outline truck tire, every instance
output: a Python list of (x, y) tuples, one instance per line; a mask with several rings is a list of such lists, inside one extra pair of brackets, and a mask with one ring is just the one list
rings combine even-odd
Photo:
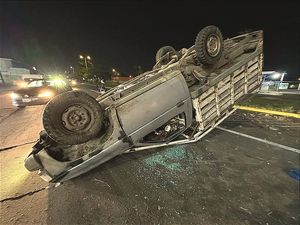
[(45, 129), (47, 133), (52, 139), (58, 143), (62, 144), (71, 145), (83, 143), (97, 136), (102, 128), (103, 120), (103, 111), (99, 103), (93, 98), (86, 93), (81, 91), (69, 91), (56, 96), (46, 105), (43, 114), (43, 124)]
[[(165, 46), (161, 48), (157, 51), (156, 56), (156, 63), (160, 62), (159, 63), (159, 67), (162, 67), (160, 66), (165, 65), (169, 63), (171, 59), (171, 57), (170, 56), (175, 55), (177, 54), (176, 50), (171, 46)], [(161, 58), (167, 54), (168, 52), (169, 54), (169, 57), (167, 57), (161, 60)]]
[(199, 32), (196, 38), (195, 43), (195, 48), (197, 55), (198, 58), (202, 64), (211, 65), (216, 63), (221, 58), (223, 51), (223, 45), (224, 47), (222, 34), (220, 31), (218, 27), (212, 25), (204, 28)]

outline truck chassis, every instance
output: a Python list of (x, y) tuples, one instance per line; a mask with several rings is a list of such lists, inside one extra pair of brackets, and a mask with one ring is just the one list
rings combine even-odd
[(85, 94), (78, 92), (69, 92), (56, 97), (48, 103), (44, 110), (43, 119), (45, 130), (25, 161), (25, 167), (30, 171), (39, 171), (39, 175), (44, 179), (51, 182), (58, 182), (67, 180), (82, 174), (120, 154), (173, 145), (196, 142), (207, 134), (236, 110), (235, 105), (249, 94), (257, 91), (261, 83), (263, 60), (263, 31), (257, 31), (237, 36), (233, 38), (224, 40), (218, 28), (214, 26), (208, 26), (200, 31), (196, 39), (195, 45), (188, 49), (182, 49), (178, 52), (170, 46), (165, 46), (158, 51), (155, 64), (153, 69), (134, 78), (100, 96), (95, 100)]

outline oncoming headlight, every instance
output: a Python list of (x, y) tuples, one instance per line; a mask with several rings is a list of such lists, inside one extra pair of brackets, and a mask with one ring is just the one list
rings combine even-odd
[(41, 92), (39, 95), (38, 93), (38, 97), (45, 98), (49, 98), (55, 95), (54, 94), (54, 93), (50, 91), (44, 91), (45, 92)]
[(13, 92), (12, 94), (11, 92), (11, 97), (12, 99), (16, 99), (20, 97), (21, 96), (17, 94)]
[(66, 82), (64, 80), (60, 79), (54, 79), (53, 81), (53, 85), (57, 87), (62, 87), (66, 85)]
[(28, 84), (26, 81), (18, 81), (17, 80), (16, 85), (21, 88), (26, 88)]

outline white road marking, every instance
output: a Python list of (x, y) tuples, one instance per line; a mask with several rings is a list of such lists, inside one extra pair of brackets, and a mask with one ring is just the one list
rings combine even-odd
[(255, 140), (261, 142), (271, 145), (287, 150), (295, 152), (300, 154), (300, 150), (298, 149), (283, 145), (273, 142), (263, 139), (259, 138), (249, 135), (245, 134), (235, 131), (231, 130), (221, 127), (217, 126), (216, 128), (217, 128), (224, 131), (238, 135)]

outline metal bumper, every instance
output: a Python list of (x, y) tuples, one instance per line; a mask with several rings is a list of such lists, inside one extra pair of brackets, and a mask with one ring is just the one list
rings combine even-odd
[(129, 144), (120, 140), (109, 146), (95, 155), (85, 160), (79, 159), (74, 161), (66, 162), (61, 162), (54, 159), (43, 149), (37, 153), (31, 153), (25, 160), (25, 168), (31, 172), (39, 170), (38, 174), (43, 179), (48, 182), (58, 182), (65, 181), (78, 176), (96, 167), (114, 157), (120, 154), (129, 148)]
[(34, 154), (30, 154), (25, 160), (24, 165), (27, 170), (31, 172), (36, 171), (40, 169), (42, 169), (42, 167), (40, 163), (38, 163), (38, 162), (35, 158)]
[(48, 182), (49, 182), (54, 178), (50, 176), (50, 174), (46, 173), (48, 172), (44, 170), (42, 166), (35, 157), (34, 154), (30, 154), (25, 160), (25, 161), (24, 165), (27, 170), (31, 172), (39, 170), (38, 171), (38, 175), (44, 180)]

